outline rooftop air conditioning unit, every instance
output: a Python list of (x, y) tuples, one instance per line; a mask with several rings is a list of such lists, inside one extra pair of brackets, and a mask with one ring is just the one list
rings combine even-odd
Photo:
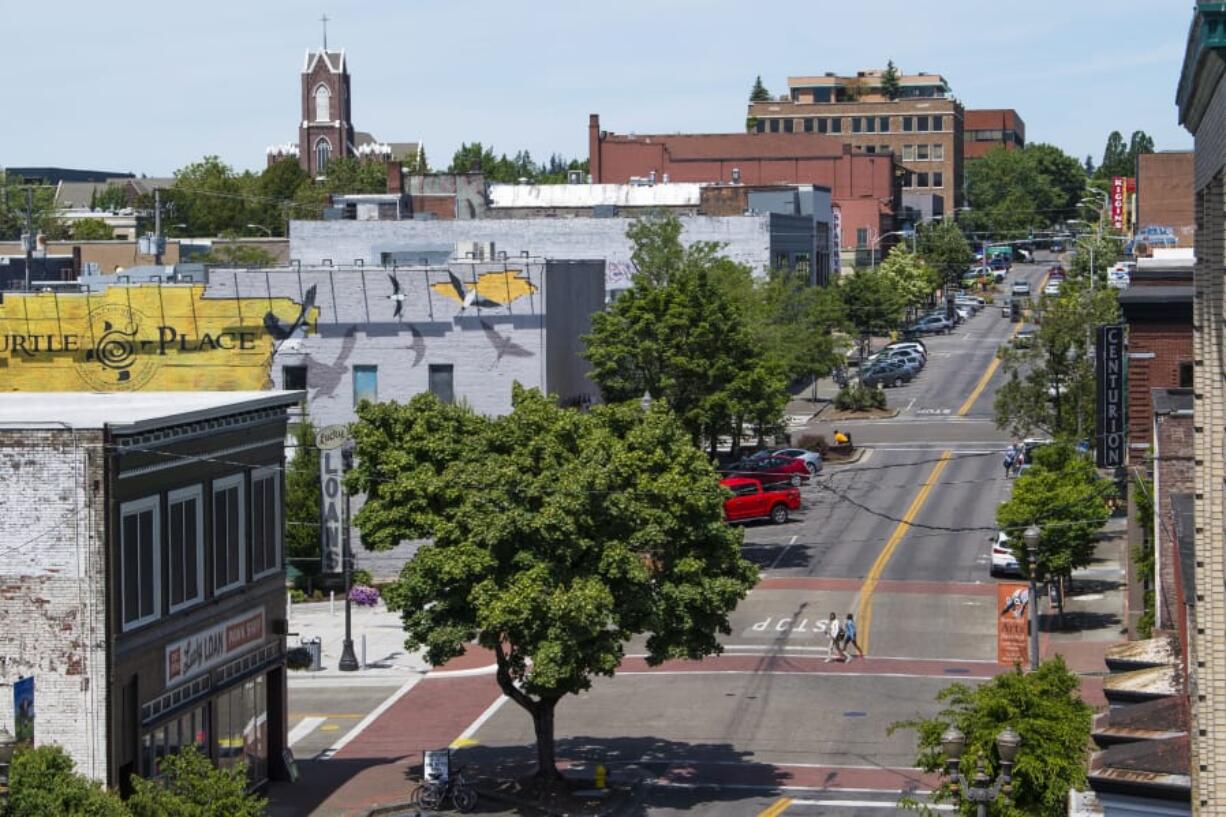
[(733, 184), (740, 184), (741, 180), (740, 168), (733, 168), (731, 172), (731, 180)]
[(582, 184), (584, 175), (583, 171), (579, 170), (569, 170), (567, 174), (568, 184)]

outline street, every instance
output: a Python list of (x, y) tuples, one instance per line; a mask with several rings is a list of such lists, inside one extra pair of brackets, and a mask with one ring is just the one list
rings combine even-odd
[[(761, 567), (761, 581), (733, 614), (723, 656), (653, 668), (644, 664), (642, 643), (632, 643), (619, 674), (560, 704), (557, 714), (558, 755), (572, 769), (604, 763), (615, 778), (645, 780), (643, 815), (880, 814), (893, 810), (904, 794), (924, 801), (935, 780), (915, 769), (915, 735), (907, 729), (888, 734), (890, 724), (936, 713), (935, 694), (952, 681), (974, 682), (995, 675), (994, 581), (988, 576), (988, 544), (996, 507), (1009, 490), (1000, 464), (1007, 439), (992, 423), (992, 400), (1000, 380), (994, 353), (1021, 326), (1001, 317), (1000, 306), (988, 306), (949, 335), (928, 337), (929, 365), (911, 384), (887, 391), (897, 418), (837, 423), (865, 452), (856, 464), (832, 465), (802, 491), (805, 508), (785, 525), (751, 524), (745, 528), (744, 554)], [(528, 715), (499, 695), (486, 656), (472, 655), (440, 672), (432, 672), (410, 689), (325, 687), (293, 688), (290, 725), (303, 724), (295, 750), (304, 766), (339, 768), (351, 760), (347, 777), (366, 775), (367, 788), (398, 784), (423, 750), (452, 744), (460, 761), (481, 769), (529, 767), (533, 756), (533, 729)], [(867, 658), (827, 663), (825, 638), (816, 625), (830, 614), (855, 613)], [(1021, 278), (1038, 290), (1046, 264), (1017, 265), (1007, 281)], [(396, 699), (350, 739), (348, 733), (387, 696)], [(333, 797), (317, 814), (345, 814), (346, 802)], [(831, 436), (836, 424), (816, 423), (811, 428)], [(308, 761), (322, 752), (333, 759)]]

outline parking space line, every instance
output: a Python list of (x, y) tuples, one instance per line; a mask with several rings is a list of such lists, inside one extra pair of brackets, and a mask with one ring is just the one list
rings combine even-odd
[(856, 617), (859, 624), (858, 633), (860, 644), (865, 653), (870, 651), (873, 594), (890, 559), (923, 506), (940, 476), (952, 457), (952, 452), (946, 449), (933, 467), (920, 490), (898, 524), (870, 569), (861, 590)]

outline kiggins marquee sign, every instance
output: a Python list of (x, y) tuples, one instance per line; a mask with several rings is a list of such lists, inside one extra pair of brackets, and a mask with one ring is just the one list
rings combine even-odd
[(1097, 466), (1108, 469), (1125, 465), (1126, 444), (1125, 405), (1125, 337), (1123, 325), (1103, 325), (1098, 327), (1096, 347), (1097, 413), (1095, 449)]
[(267, 327), (293, 323), (303, 309), (290, 298), (203, 298), (204, 286), (111, 286), (101, 293), (7, 293), (0, 303), (0, 391), (258, 390), (269, 386), (269, 367), (276, 340)]

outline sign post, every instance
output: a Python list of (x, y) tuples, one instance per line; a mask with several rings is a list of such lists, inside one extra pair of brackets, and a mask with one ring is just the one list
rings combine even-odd
[(345, 633), (341, 658), (337, 664), (340, 671), (356, 671), (359, 667), (354, 648), (351, 626), (351, 603), (350, 599), (352, 559), (349, 525), (349, 495), (343, 489), (343, 475), (352, 466), (353, 442), (346, 425), (330, 425), (319, 430), (315, 441), (320, 452), (322, 508), (321, 535), (323, 573), (343, 573), (345, 598)]
[(1124, 394), (1125, 384), (1124, 325), (1103, 325), (1098, 327), (1095, 352), (1097, 392), (1096, 411), (1096, 433), (1095, 446), (1097, 466), (1101, 468), (1115, 468), (1124, 466), (1126, 440)]

